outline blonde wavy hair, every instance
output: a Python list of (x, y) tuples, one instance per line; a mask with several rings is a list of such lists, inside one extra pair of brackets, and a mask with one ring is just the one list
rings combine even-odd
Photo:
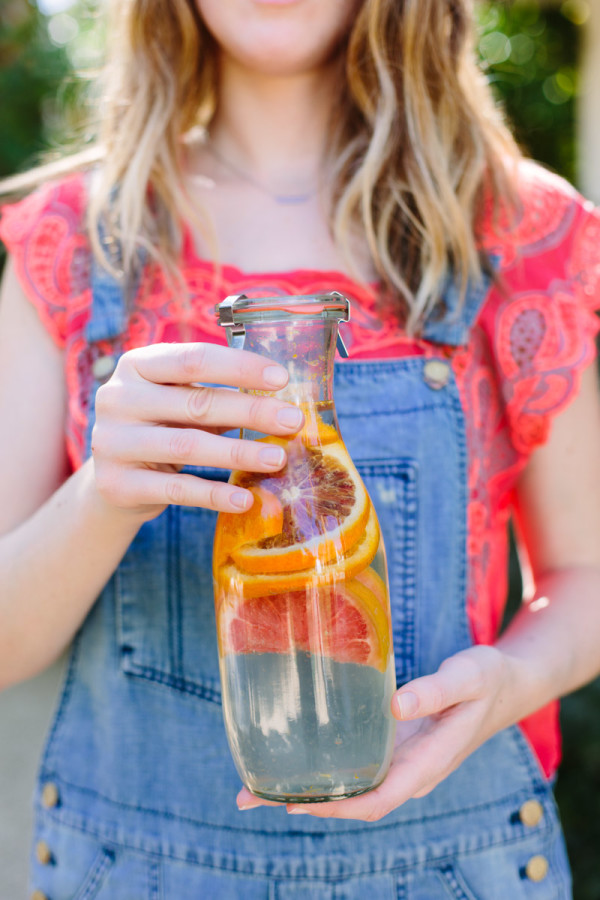
[[(472, 0), (363, 0), (339, 55), (346, 72), (328, 142), (328, 159), (335, 173), (330, 216), (333, 236), (350, 257), (350, 241), (358, 225), (365, 237), (385, 297), (392, 298), (410, 333), (418, 331), (439, 300), (441, 289), (450, 274), (464, 293), (469, 279), (479, 279), (485, 266), (477, 231), (485, 197), (497, 208), (513, 195), (513, 165), (520, 154), (478, 66), (474, 49)], [(217, 48), (192, 0), (110, 0), (107, 61), (100, 79), (93, 144), (84, 152), (36, 172), (38, 180), (97, 161), (88, 204), (87, 227), (96, 256), (110, 265), (98, 228), (121, 247), (119, 265), (126, 278), (134, 273), (142, 245), (166, 270), (175, 271), (181, 246), (182, 223), (194, 214), (185, 191), (181, 141), (194, 127), (209, 127), (217, 107)], [(6, 190), (26, 186), (28, 176), (18, 176), (3, 183)]]

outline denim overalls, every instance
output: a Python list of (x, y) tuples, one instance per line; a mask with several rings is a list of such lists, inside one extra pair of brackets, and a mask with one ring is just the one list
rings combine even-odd
[[(239, 812), (234, 801), (240, 785), (223, 729), (211, 576), (212, 539), (216, 514), (206, 509), (172, 507), (142, 528), (75, 639), (64, 687), (39, 772), (31, 887), (50, 900), (365, 900), (566, 900), (571, 896), (568, 866), (552, 793), (518, 726), (492, 738), (428, 796), (408, 802), (376, 824), (290, 816), (281, 807)], [(336, 364), (335, 397), (343, 437), (376, 506), (388, 553), (398, 684), (436, 670), (443, 659), (471, 644), (465, 604), (467, 451), (461, 402), (451, 370), (441, 353), (435, 363), (422, 357)], [(88, 341), (117, 340), (125, 322), (120, 292), (108, 276), (94, 272), (93, 310), (87, 331)], [(425, 336), (434, 343), (463, 344), (486, 294), (486, 284), (470, 290), (461, 316), (429, 321)], [(195, 470), (225, 480), (226, 470)], [(450, 312), (457, 306), (452, 288), (445, 297)]]

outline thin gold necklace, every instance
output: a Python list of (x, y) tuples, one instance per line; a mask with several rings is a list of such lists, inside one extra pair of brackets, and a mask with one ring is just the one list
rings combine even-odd
[(268, 196), (278, 204), (285, 205), (299, 205), (307, 202), (317, 194), (317, 188), (314, 188), (307, 192), (299, 193), (281, 193), (275, 192), (270, 189), (264, 184), (249, 173), (241, 169), (221, 154), (210, 141), (206, 141), (205, 146), (215, 159), (219, 162), (233, 174), (262, 192)]

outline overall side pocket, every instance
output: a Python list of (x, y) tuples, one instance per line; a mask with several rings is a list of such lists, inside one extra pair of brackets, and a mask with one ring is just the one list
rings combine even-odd
[(397, 683), (400, 685), (415, 677), (416, 663), (415, 652), (417, 585), (417, 514), (418, 509), (417, 486), (418, 467), (412, 459), (393, 460), (360, 460), (355, 463), (374, 505), (380, 525), (386, 553), (389, 581)]

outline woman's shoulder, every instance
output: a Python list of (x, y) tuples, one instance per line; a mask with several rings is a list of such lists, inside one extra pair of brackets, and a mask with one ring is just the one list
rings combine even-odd
[(30, 237), (32, 232), (42, 224), (48, 226), (54, 223), (54, 227), (76, 226), (80, 230), (86, 203), (86, 178), (83, 172), (75, 172), (61, 178), (49, 181), (39, 185), (36, 189), (19, 200), (2, 205), (2, 217), (0, 223), (0, 237), (9, 247)]
[(85, 233), (84, 223), (86, 204), (86, 175), (80, 171), (61, 178), (44, 183), (22, 199), (3, 206), (0, 224), (0, 237), (13, 259), (17, 276), (26, 296), (34, 304), (56, 343), (63, 347), (67, 337), (69, 314), (88, 287), (87, 273), (89, 257), (89, 246)]
[(559, 267), (571, 250), (572, 243), (578, 239), (580, 232), (598, 227), (599, 215), (593, 204), (582, 196), (567, 180), (530, 160), (521, 160), (509, 170), (513, 196), (508, 200), (501, 201), (494, 209), (491, 202), (486, 203), (480, 226), (481, 243), (486, 252), (499, 261), (503, 271), (535, 257), (545, 256), (545, 265), (553, 262)]
[(517, 174), (517, 205), (511, 222), (488, 223), (485, 246), (497, 272), (497, 279), (481, 311), (479, 325), (486, 333), (510, 426), (512, 440), (519, 451), (526, 454), (547, 439), (552, 419), (570, 402), (577, 392), (582, 371), (595, 357), (595, 339), (600, 323), (595, 313), (600, 307), (600, 216), (598, 210), (564, 179), (531, 162), (520, 164)]

